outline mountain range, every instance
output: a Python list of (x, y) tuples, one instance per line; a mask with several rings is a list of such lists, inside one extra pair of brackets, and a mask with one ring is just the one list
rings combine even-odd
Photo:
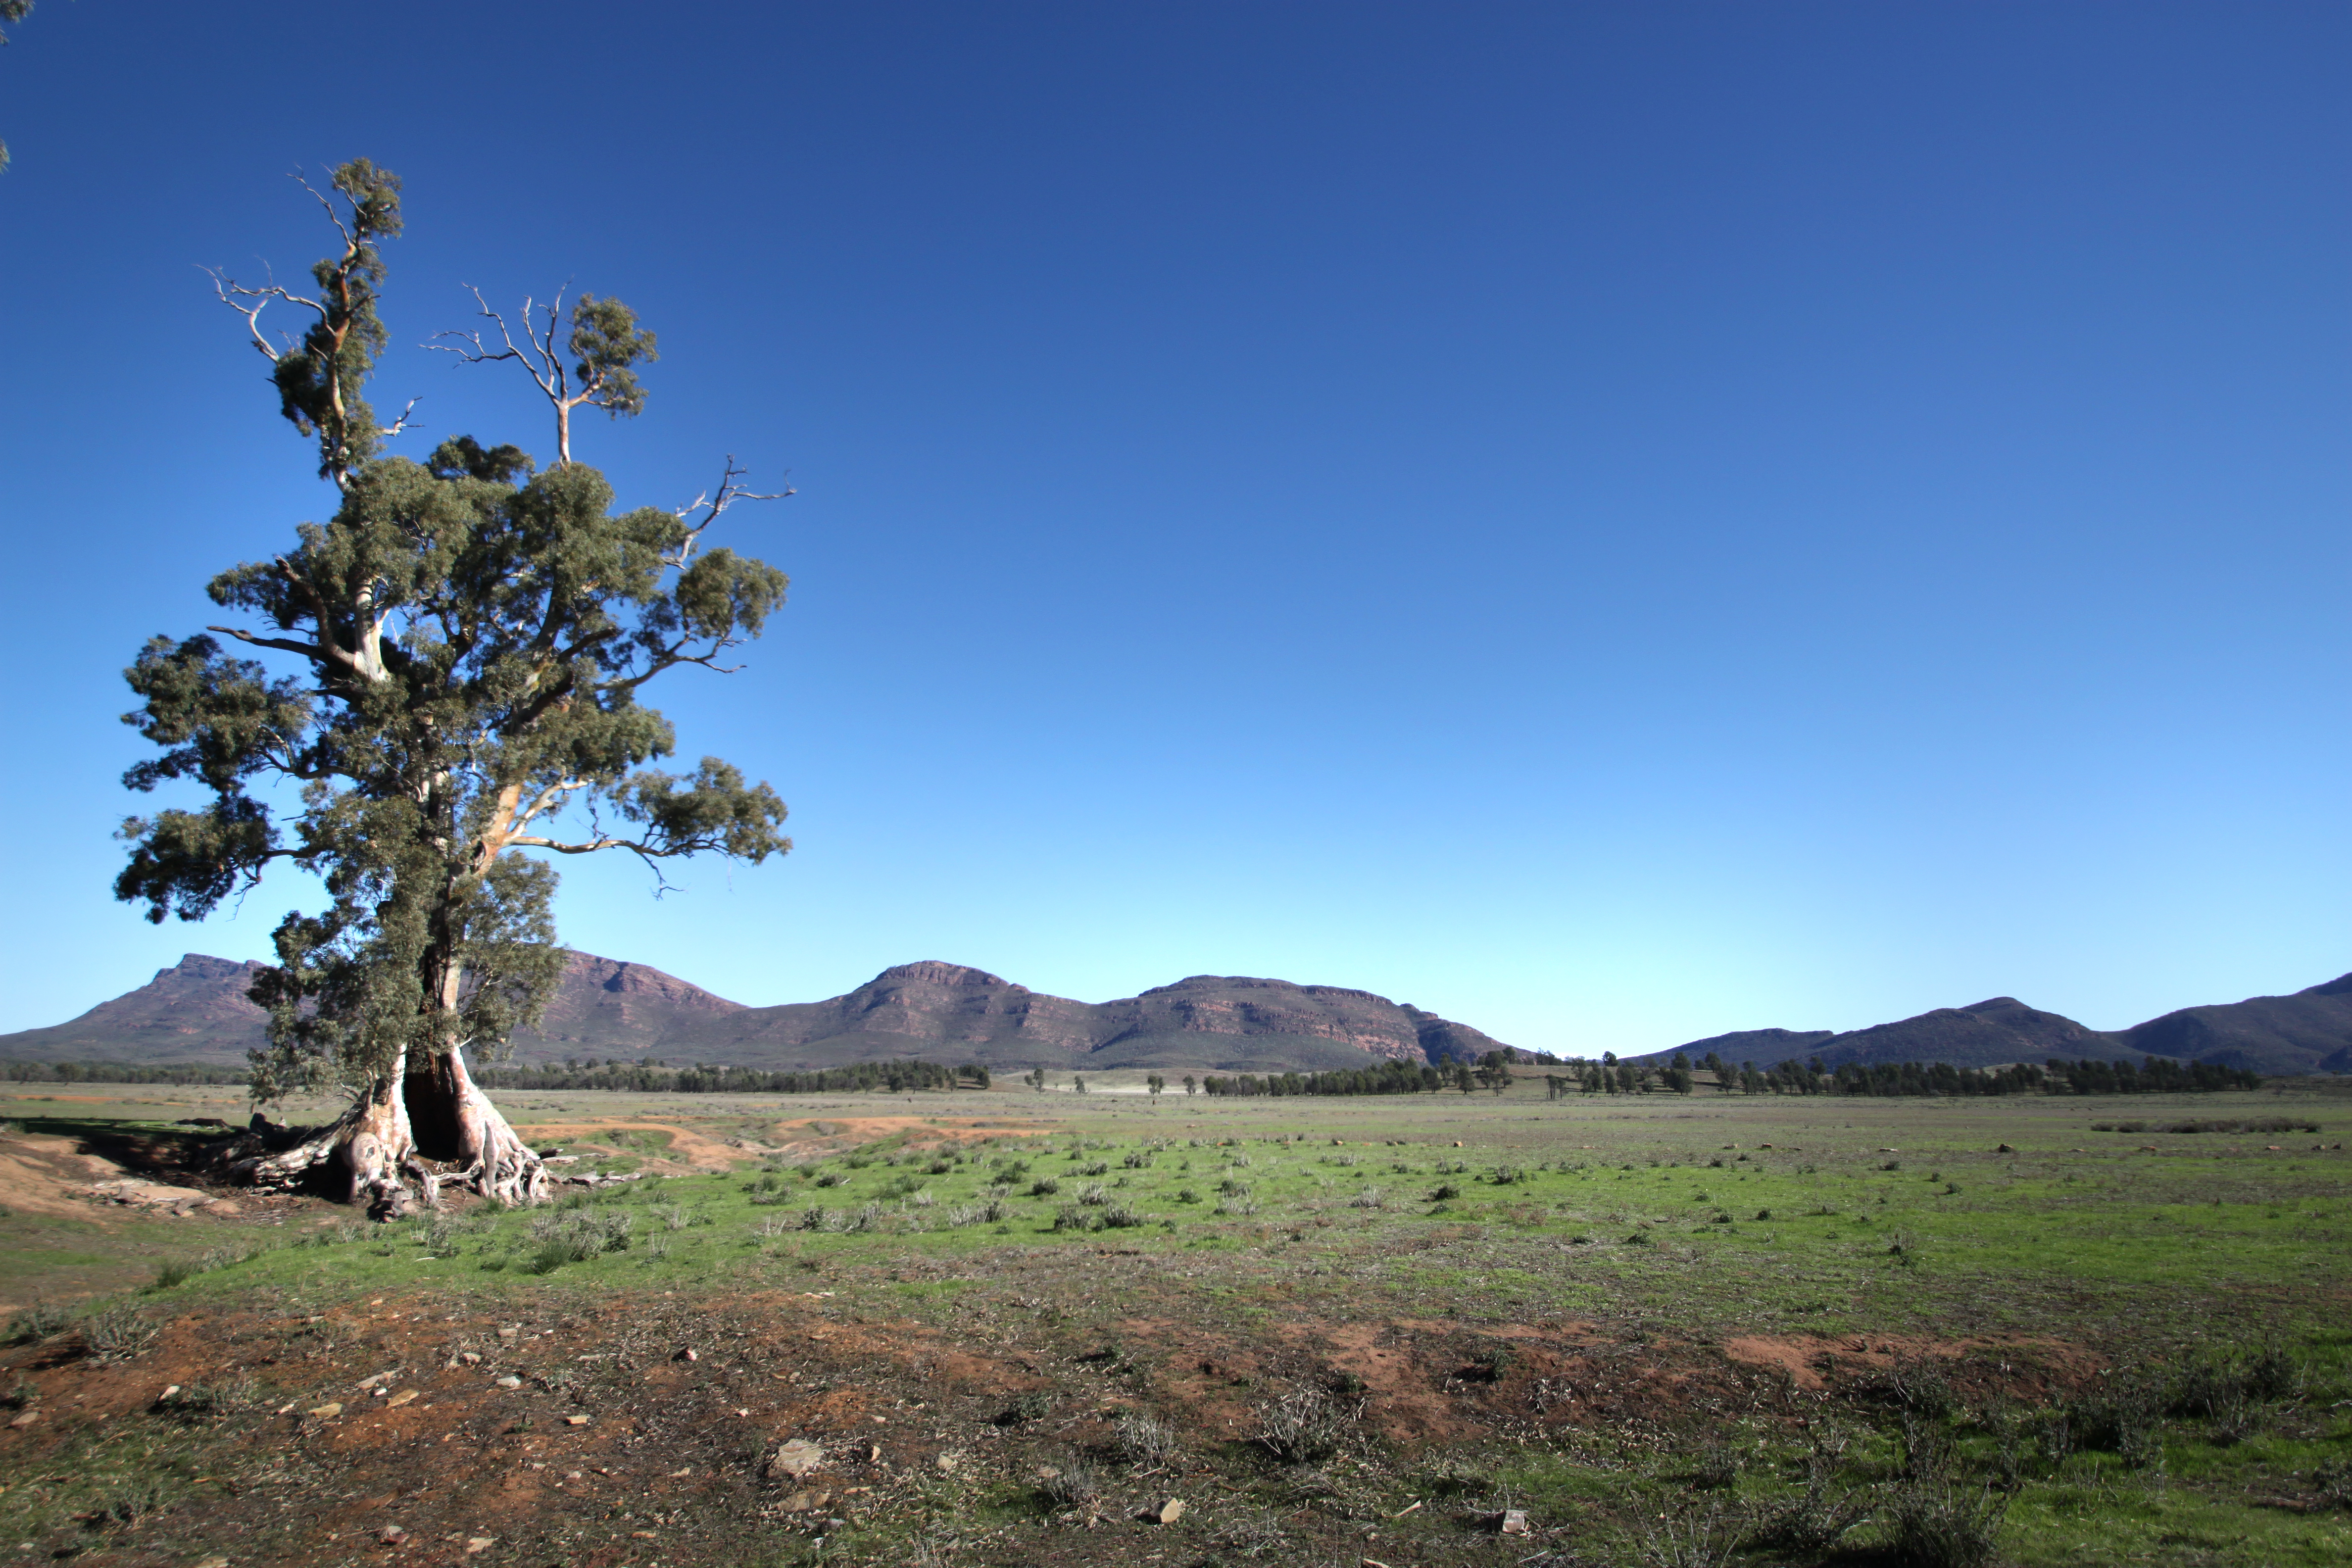
[[(1475, 1028), (1360, 990), (1247, 977), (1194, 976), (1129, 997), (1096, 1005), (1034, 992), (979, 969), (933, 961), (894, 966), (849, 993), (819, 1002), (749, 1008), (651, 967), (574, 952), (539, 1028), (516, 1035), (514, 1059), (526, 1063), (590, 1058), (792, 1068), (922, 1056), (943, 1061), (983, 1061), (994, 1068), (1116, 1068), (1276, 1071), (1360, 1067), (1382, 1058), (1423, 1061), (1470, 1059), (1506, 1047)], [(264, 1042), (265, 1013), (244, 996), (257, 965), (191, 953), (144, 985), (62, 1025), (0, 1036), (0, 1058), (226, 1065)]]
[(2233, 1004), (2189, 1006), (2121, 1031), (2101, 1031), (2004, 996), (1851, 1031), (1748, 1030), (1717, 1036), (1632, 1060), (1661, 1063), (1680, 1053), (1696, 1063), (1711, 1052), (1734, 1064), (1770, 1065), (1787, 1059), (1817, 1060), (1831, 1069), (1843, 1065), (1939, 1061), (1971, 1068), (2062, 1059), (2169, 1057), (2278, 1075), (2352, 1072), (2352, 973), (2291, 994), (2257, 996)]
[[(516, 1037), (514, 1058), (525, 1063), (590, 1058), (789, 1068), (919, 1056), (944, 1062), (979, 1060), (995, 1068), (1138, 1068), (1255, 1072), (1360, 1067), (1383, 1058), (1423, 1062), (1474, 1058), (1507, 1047), (1475, 1028), (1362, 990), (1259, 978), (1202, 975), (1095, 1005), (1034, 991), (973, 967), (929, 961), (891, 967), (855, 990), (823, 1001), (751, 1008), (648, 966), (574, 952), (539, 1029)], [(2180, 1009), (2125, 1030), (2101, 1031), (2005, 996), (1851, 1031), (1759, 1029), (1719, 1035), (1628, 1060), (1652, 1064), (1715, 1053), (1732, 1063), (1941, 1061), (1965, 1067), (2152, 1055), (2208, 1061), (2272, 1075), (2352, 1071), (2352, 973), (2298, 993)], [(0, 1058), (232, 1065), (264, 1039), (264, 1012), (244, 996), (257, 965), (191, 953), (144, 985), (59, 1026), (0, 1036)]]

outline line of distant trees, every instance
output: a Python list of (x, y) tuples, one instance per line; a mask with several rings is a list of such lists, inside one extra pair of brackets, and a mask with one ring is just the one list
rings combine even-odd
[(247, 1068), (183, 1064), (155, 1065), (13, 1060), (0, 1062), (0, 1081), (22, 1083), (85, 1083), (204, 1085), (244, 1085), (248, 1078)]
[(1549, 1099), (1575, 1093), (1693, 1093), (1703, 1085), (1719, 1093), (1875, 1096), (1888, 1097), (2210, 1092), (2259, 1088), (2263, 1079), (2255, 1072), (2212, 1064), (2148, 1057), (2136, 1067), (2129, 1059), (2066, 1061), (1969, 1069), (1943, 1063), (1846, 1063), (1830, 1070), (1817, 1058), (1802, 1063), (1790, 1059), (1760, 1069), (1752, 1060), (1734, 1066), (1712, 1052), (1695, 1065), (1680, 1053), (1663, 1068), (1621, 1062), (1609, 1053), (1598, 1063), (1576, 1062), (1567, 1075), (1546, 1075)]
[(1453, 1089), (1467, 1093), (1483, 1087), (1499, 1094), (1514, 1081), (1509, 1052), (1496, 1049), (1473, 1062), (1456, 1059), (1441, 1064), (1420, 1064), (1391, 1058), (1374, 1068), (1259, 1075), (1207, 1076), (1201, 1083), (1205, 1093), (1225, 1096), (1342, 1096), (1423, 1093)]
[(514, 1091), (595, 1089), (647, 1092), (805, 1094), (990, 1088), (992, 1075), (984, 1064), (973, 1062), (950, 1067), (916, 1059), (860, 1063), (818, 1069), (772, 1070), (738, 1066), (673, 1067), (656, 1060), (598, 1062), (591, 1060), (532, 1066), (497, 1065), (481, 1068), (473, 1076), (486, 1089)]
[[(1695, 1064), (1679, 1053), (1664, 1067), (1622, 1062), (1607, 1053), (1598, 1062), (1573, 1058), (1544, 1076), (1550, 1100), (1580, 1094), (1717, 1093), (1906, 1097), (2210, 1092), (2259, 1088), (2263, 1079), (2251, 1070), (2161, 1058), (2065, 1061), (1971, 1069), (1942, 1063), (1843, 1064), (1831, 1070), (1818, 1060), (1729, 1064), (1712, 1052)], [(990, 1068), (975, 1061), (950, 1067), (916, 1059), (787, 1071), (703, 1064), (677, 1068), (654, 1058), (633, 1062), (572, 1059), (558, 1064), (484, 1066), (473, 1075), (485, 1089), (513, 1091), (600, 1090), (647, 1092), (803, 1094), (990, 1089)], [(1185, 1077), (1184, 1091), (1232, 1097), (1359, 1096), (1504, 1089), (1515, 1081), (1511, 1063), (1526, 1058), (1498, 1049), (1478, 1059), (1428, 1064), (1392, 1059), (1361, 1069)], [(245, 1068), (199, 1065), (0, 1061), (0, 1082), (243, 1086), (248, 1079)], [(1022, 1080), (1042, 1089), (1045, 1074), (1040, 1069)], [(1168, 1086), (1155, 1074), (1154, 1095)]]

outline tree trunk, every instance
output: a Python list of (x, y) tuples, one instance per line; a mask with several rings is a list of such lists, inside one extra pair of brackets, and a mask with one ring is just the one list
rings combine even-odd
[(509, 1205), (537, 1204), (546, 1197), (547, 1178), (544, 1164), (471, 1079), (462, 1059), (462, 1046), (453, 1042), (445, 1052), (435, 1052), (404, 1079), (404, 1099), (419, 1154), (461, 1166), (457, 1177), (482, 1194)]
[(262, 1187), (323, 1189), (340, 1201), (366, 1204), (373, 1218), (398, 1218), (415, 1206), (438, 1207), (440, 1177), (428, 1161), (458, 1166), (454, 1178), (504, 1205), (535, 1205), (546, 1198), (546, 1167), (469, 1077), (457, 1044), (429, 1056), (410, 1072), (405, 1057), (367, 1089), (340, 1119), (276, 1154), (232, 1150), (229, 1168), (235, 1179)]

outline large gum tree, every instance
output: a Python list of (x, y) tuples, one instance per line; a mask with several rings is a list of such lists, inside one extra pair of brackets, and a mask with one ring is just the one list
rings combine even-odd
[[(200, 920), (282, 861), (320, 879), (325, 908), (285, 916), (251, 995), (269, 1011), (269, 1045), (253, 1054), (252, 1093), (265, 1104), (296, 1090), (348, 1089), (352, 1102), (337, 1121), (285, 1146), (251, 1146), (231, 1168), (257, 1184), (311, 1184), (392, 1215), (457, 1181), (509, 1204), (544, 1196), (544, 1167), (469, 1077), (464, 1054), (502, 1051), (514, 1029), (534, 1023), (563, 969), (551, 912), (554, 857), (625, 850), (653, 863), (706, 851), (752, 863), (789, 850), (777, 795), (712, 756), (683, 774), (648, 765), (674, 752), (673, 726), (639, 697), (649, 680), (685, 665), (714, 669), (782, 603), (787, 579), (770, 565), (703, 542), (706, 530), (747, 492), (730, 458), (719, 487), (683, 510), (617, 510), (604, 477), (571, 458), (571, 414), (580, 405), (634, 415), (645, 399), (634, 366), (653, 357), (654, 340), (615, 300), (524, 307), (520, 345), (498, 317), (496, 342), (469, 333), (456, 347), (468, 361), (520, 363), (553, 409), (560, 459), (543, 470), (516, 447), (451, 438), (421, 463), (383, 451), (406, 420), (380, 426), (362, 394), (386, 333), (376, 310), (384, 242), (400, 232), (399, 181), (363, 160), (341, 166), (319, 198), (341, 244), (312, 268), (310, 291), (215, 279), (221, 298), (245, 315), (289, 420), (313, 443), (338, 504), (329, 521), (302, 523), (285, 552), (221, 573), (207, 591), (236, 620), (188, 638), (153, 637), (125, 675), (143, 706), (124, 717), (162, 750), (125, 775), (129, 788), (200, 784), (210, 801), (125, 822), (130, 858), (115, 890), (154, 920)], [(299, 313), (299, 339), (273, 337), (261, 318), (268, 306)], [(212, 633), (264, 652), (268, 662), (233, 656)]]

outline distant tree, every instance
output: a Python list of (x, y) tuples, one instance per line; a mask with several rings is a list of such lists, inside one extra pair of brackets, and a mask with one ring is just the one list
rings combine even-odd
[(1497, 1049), (1486, 1053), (1480, 1059), (1476, 1071), (1478, 1081), (1499, 1096), (1515, 1079), (1511, 1070), (1511, 1056), (1507, 1050)]
[(1087, 1084), (1082, 1075), (1076, 1075), (1074, 1079), (1074, 1093), (1084, 1094), (1088, 1092)]
[[(682, 665), (720, 669), (725, 651), (757, 635), (785, 595), (782, 574), (702, 538), (744, 490), (730, 459), (717, 489), (683, 510), (613, 510), (614, 490), (596, 470), (565, 459), (542, 471), (519, 447), (454, 437), (421, 463), (382, 453), (406, 418), (382, 426), (362, 395), (386, 333), (377, 312), (384, 242), (401, 232), (399, 180), (362, 159), (338, 168), (320, 200), (341, 244), (312, 268), (314, 293), (214, 280), (269, 363), (282, 413), (314, 445), (339, 504), (328, 521), (301, 524), (290, 550), (215, 576), (210, 596), (260, 623), (207, 629), (292, 660), (291, 677), (226, 654), (212, 636), (152, 639), (126, 676), (143, 706), (125, 718), (164, 752), (124, 775), (135, 791), (190, 780), (212, 792), (210, 805), (125, 822), (131, 858), (115, 889), (153, 919), (199, 920), (281, 862), (321, 878), (327, 908), (288, 914), (275, 931), (277, 959), (248, 993), (269, 1011), (269, 1045), (251, 1063), (256, 1100), (338, 1085), (353, 1094), (348, 1113), (296, 1149), (242, 1161), (247, 1180), (287, 1184), (328, 1174), (344, 1195), (396, 1214), (416, 1188), (431, 1203), (445, 1173), (509, 1203), (543, 1195), (544, 1168), (468, 1075), (463, 1052), (501, 1054), (513, 1030), (537, 1019), (563, 967), (549, 906), (557, 879), (545, 857), (626, 850), (648, 864), (708, 851), (753, 864), (787, 851), (782, 801), (715, 757), (679, 777), (646, 765), (674, 752), (672, 725), (638, 699), (647, 682)], [(271, 339), (261, 320), (274, 303), (308, 318), (299, 340)], [(256, 780), (295, 786), (283, 795), (247, 793)]]
[(1188, 1097), (1194, 1095), (1197, 1089), (1196, 1079), (1192, 1075), (1188, 1074), (1181, 1080), (1182, 1087)]
[(1157, 1074), (1147, 1075), (1146, 1086), (1150, 1096), (1155, 1100), (1163, 1092), (1167, 1085), (1167, 1080), (1163, 1076)]
[(1034, 1092), (1044, 1092), (1046, 1087), (1046, 1070), (1040, 1066), (1025, 1076), (1023, 1081), (1029, 1084)]

